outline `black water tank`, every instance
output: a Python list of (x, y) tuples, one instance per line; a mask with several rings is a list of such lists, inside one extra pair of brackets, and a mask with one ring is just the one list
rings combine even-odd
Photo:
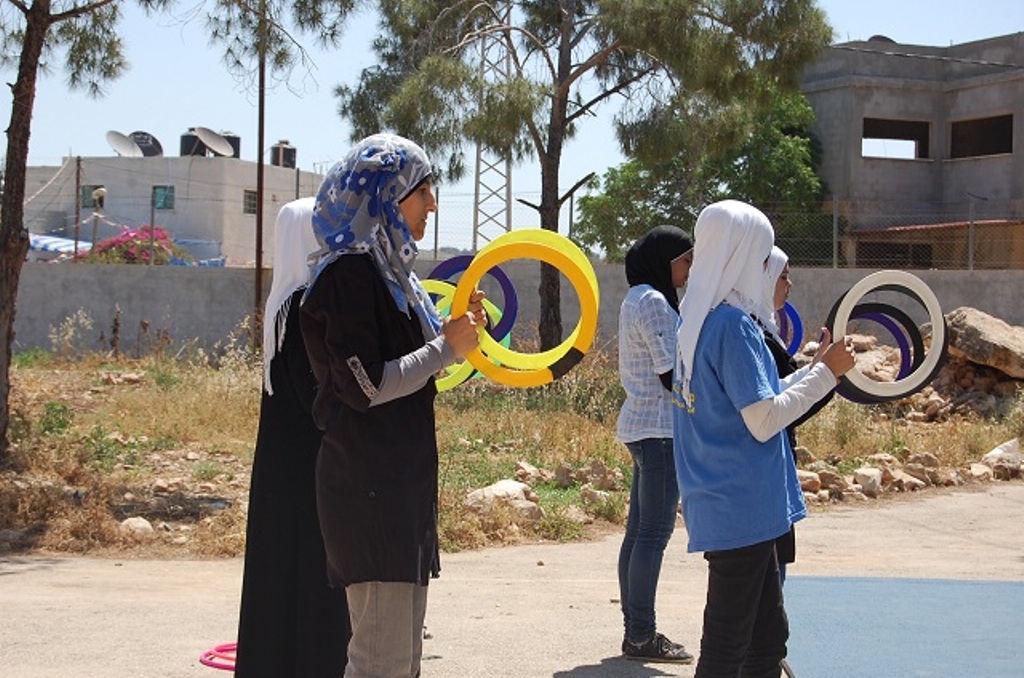
[(271, 157), (270, 159), (271, 165), (287, 168), (296, 168), (296, 148), (290, 144), (287, 140), (282, 140), (271, 146)]
[(195, 128), (190, 128), (187, 132), (181, 135), (180, 152), (180, 156), (205, 156), (207, 153), (207, 148), (199, 138), (195, 131)]
[(232, 132), (221, 131), (221, 135), (226, 139), (233, 149), (233, 153), (231, 157), (236, 158), (240, 158), (240, 137)]

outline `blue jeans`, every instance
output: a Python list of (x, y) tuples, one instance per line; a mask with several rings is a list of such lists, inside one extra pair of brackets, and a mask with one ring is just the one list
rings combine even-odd
[(674, 462), (673, 442), (671, 438), (651, 438), (625, 444), (634, 459), (633, 478), (626, 529), (619, 556), (618, 571), (621, 604), (626, 638), (633, 643), (645, 642), (655, 634), (655, 597), (664, 552), (675, 525), (679, 493)]

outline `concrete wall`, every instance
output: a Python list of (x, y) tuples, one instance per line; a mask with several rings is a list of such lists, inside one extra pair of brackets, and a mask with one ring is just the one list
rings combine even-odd
[[(111, 265), (65, 265), (26, 263), (21, 274), (15, 324), (15, 352), (31, 348), (51, 349), (50, 332), (80, 309), (94, 321), (92, 329), (82, 333), (79, 348), (102, 350), (108, 348), (116, 310), (120, 310), (120, 348), (128, 353), (146, 349), (164, 332), (176, 346), (191, 341), (206, 348), (223, 341), (254, 309), (254, 269)], [(1024, 283), (1024, 271), (914, 271), (934, 291), (944, 312), (967, 304), (1015, 325), (1024, 325), (1024, 306), (1019, 302)], [(793, 269), (794, 288), (791, 299), (800, 314), (809, 336), (823, 322), (836, 299), (870, 271), (853, 269)], [(535, 340), (539, 311), (539, 263), (519, 259), (502, 265), (516, 287), (521, 311), (513, 335)], [(618, 309), (627, 287), (621, 265), (595, 264), (600, 290), (599, 334), (594, 346), (614, 351)], [(566, 334), (576, 325), (578, 306), (573, 288), (563, 279), (563, 321)], [(914, 303), (901, 300), (902, 295), (891, 295), (883, 300), (904, 307), (918, 323), (926, 321)], [(482, 286), (500, 306), (501, 294), (487, 277)], [(420, 261), (419, 271), (425, 276), (434, 268), (434, 262)], [(269, 293), (271, 271), (264, 271), (263, 294)]]

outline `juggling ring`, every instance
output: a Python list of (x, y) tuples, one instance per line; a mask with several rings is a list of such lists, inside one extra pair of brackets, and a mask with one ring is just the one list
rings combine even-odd
[[(553, 232), (542, 229), (526, 229), (518, 231), (506, 233), (482, 249), (477, 256), (491, 252), (496, 247), (515, 247), (516, 243), (525, 242), (544, 245), (569, 256), (583, 272), (589, 282), (594, 293), (595, 309), (598, 302), (598, 283), (591, 264), (577, 247), (566, 238)], [(554, 348), (540, 353), (531, 354), (517, 353), (495, 344), (489, 337), (482, 337), (481, 350), (505, 366), (520, 369), (538, 369), (556, 362), (566, 354), (567, 348), (573, 343), (571, 335), (569, 340)], [(579, 293), (579, 286), (577, 286), (577, 295), (581, 296), (581, 316), (583, 306), (582, 297)]]
[[(569, 256), (586, 277), (594, 294), (595, 308), (598, 297), (598, 285), (596, 276), (590, 263), (579, 249), (566, 238), (553, 232), (542, 229), (526, 229), (515, 232), (507, 233), (481, 250), (481, 254), (485, 254), (497, 247), (516, 246), (516, 243), (525, 242), (544, 245)], [(488, 337), (484, 337), (481, 346), (482, 351), (506, 366), (518, 369), (538, 369), (556, 362), (566, 354), (567, 347), (573, 343), (571, 339), (565, 343), (547, 351), (535, 354), (526, 354), (513, 352), (502, 346), (496, 346)], [(567, 275), (571, 280), (573, 276)]]
[[(445, 376), (435, 380), (435, 385), (439, 393), (451, 389), (472, 377), (475, 370), (470, 361), (462, 361), (461, 363), (450, 366)], [(449, 308), (451, 304), (450, 298), (456, 289), (455, 285), (447, 281), (428, 278), (421, 281), (425, 289), (428, 293), (440, 295), (442, 299), (436, 304), (438, 312), (443, 315), (445, 310)], [(484, 298), (483, 304), (493, 326), (499, 323), (502, 317), (501, 311), (494, 303)], [(507, 335), (500, 340), (510, 341), (511, 336)], [(488, 332), (494, 332), (490, 328)]]
[(803, 327), (801, 319), (795, 307), (788, 301), (786, 301), (783, 308), (779, 314), (779, 335), (784, 338), (788, 333), (790, 323), (793, 327), (793, 335), (786, 347), (787, 353), (792, 356), (799, 350), (802, 344), (803, 334)]
[[(503, 307), (500, 314), (500, 319), (489, 328), (490, 335), (499, 341), (511, 334), (511, 330), (518, 314), (518, 300), (514, 286), (506, 273), (500, 267), (496, 267), (487, 272), (497, 283), (502, 291), (503, 301)], [(428, 278), (449, 282), (453, 276), (466, 270), (474, 257), (470, 255), (459, 255), (442, 261), (429, 273)], [(454, 289), (455, 283), (451, 283)]]
[[(598, 288), (593, 268), (582, 254), (571, 242), (552, 232), (541, 229), (527, 229), (507, 233), (498, 237), (478, 252), (458, 283), (452, 303), (452, 314), (457, 316), (466, 312), (471, 294), (482, 276), (497, 264), (517, 258), (529, 258), (538, 259), (559, 269), (573, 285), (580, 302), (580, 320), (570, 336), (556, 348), (537, 354), (518, 353), (504, 348), (486, 333), (481, 333), (480, 346), (470, 351), (465, 358), (479, 371), (494, 381), (511, 386), (525, 387), (541, 385), (560, 377), (580, 361), (590, 346), (596, 333), (598, 309)], [(499, 365), (494, 364), (491, 359), (499, 361)]]
[(237, 643), (224, 643), (204, 652), (200, 655), (199, 660), (201, 664), (214, 668), (223, 670), (234, 671), (237, 647)]
[[(548, 383), (561, 376), (579, 362), (590, 345), (596, 332), (597, 301), (594, 288), (581, 269), (573, 267), (574, 261), (561, 251), (543, 244), (526, 242), (508, 245), (505, 249), (479, 253), (457, 287), (451, 313), (458, 315), (468, 309), (468, 299), (480, 270), (484, 270), (495, 263), (516, 258), (536, 258), (559, 268), (572, 283), (580, 300), (581, 317), (579, 323), (567, 340), (554, 349), (537, 354), (524, 354), (505, 349), (485, 333), (481, 334), (481, 345), (467, 354), (467, 360), (478, 370), (496, 382), (512, 386), (528, 387)], [(494, 365), (489, 358), (500, 361), (501, 365)]]
[[(855, 306), (850, 319), (865, 319), (875, 321), (889, 331), (894, 338), (900, 351), (900, 365), (897, 375), (897, 380), (904, 378), (921, 365), (924, 359), (924, 344), (920, 331), (910, 317), (903, 311), (891, 305), (878, 302), (859, 303)], [(843, 386), (839, 393), (849, 401), (860, 404), (875, 404), (886, 401), (861, 392), (849, 386)]]
[[(850, 319), (864, 319), (873, 321), (885, 328), (894, 338), (900, 351), (900, 365), (896, 379), (902, 379), (919, 366), (923, 360), (924, 350), (923, 341), (919, 330), (907, 314), (895, 306), (878, 302), (858, 303), (853, 309)], [(779, 335), (784, 338), (789, 333), (789, 322), (793, 323), (793, 336), (789, 342), (786, 350), (789, 355), (794, 355), (800, 349), (803, 333), (803, 329), (799, 314), (790, 302), (786, 301), (779, 318)]]
[(901, 379), (920, 366), (924, 358), (924, 344), (920, 331), (909, 315), (898, 308), (889, 304), (878, 302), (865, 302), (856, 304), (851, 315), (851, 320), (858, 319), (864, 319), (874, 321), (881, 325), (892, 334), (901, 352), (901, 359), (897, 379)]
[(833, 336), (843, 336), (855, 306), (867, 294), (878, 291), (896, 291), (911, 297), (923, 306), (928, 313), (932, 329), (932, 345), (916, 369), (904, 378), (889, 382), (878, 382), (871, 380), (854, 368), (841, 377), (837, 392), (856, 402), (878, 403), (904, 398), (924, 388), (935, 376), (943, 364), (948, 346), (948, 328), (937, 299), (929, 287), (917, 277), (904, 271), (888, 270), (870, 274), (853, 286), (837, 300), (829, 314), (827, 325), (831, 327)]

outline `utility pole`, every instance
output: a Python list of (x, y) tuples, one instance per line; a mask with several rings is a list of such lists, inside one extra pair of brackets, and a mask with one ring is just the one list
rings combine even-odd
[[(494, 237), (512, 229), (511, 158), (496, 157), (477, 143), (475, 164), (472, 249), (475, 253), (479, 248), (479, 240), (489, 241)], [(481, 62), (480, 69), (482, 80), (492, 82), (506, 82), (511, 76), (512, 65), (510, 52), (506, 44), (507, 37), (503, 32), (485, 36), (481, 41)], [(502, 17), (498, 20), (508, 25), (511, 20), (511, 2), (497, 2), (496, 13)], [(488, 236), (487, 228), (499, 231), (496, 235)]]
[(258, 40), (259, 59), (258, 68), (257, 177), (256, 187), (257, 201), (255, 236), (255, 264), (254, 303), (251, 341), (257, 348), (261, 348), (263, 319), (262, 315), (263, 221), (264, 197), (264, 159), (265, 99), (267, 38), (266, 5), (265, 0), (260, 0), (259, 7)]
[(81, 217), (81, 156), (76, 156), (75, 193), (75, 205), (74, 244), (74, 257), (77, 258), (79, 246), (80, 225)]

